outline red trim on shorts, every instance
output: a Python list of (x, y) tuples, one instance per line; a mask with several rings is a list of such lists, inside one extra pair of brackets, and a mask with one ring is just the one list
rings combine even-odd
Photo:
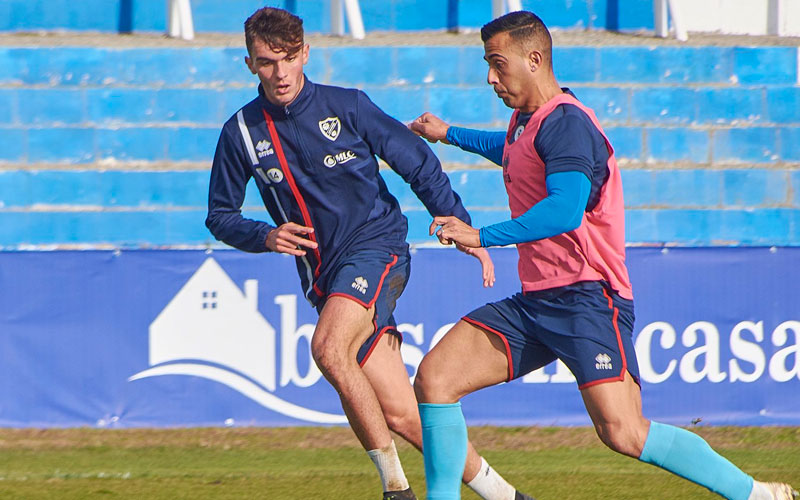
[[(262, 111), (280, 164), (284, 172), (288, 184), (300, 209), (303, 219), (305, 225), (309, 227), (314, 228), (307, 206), (297, 186), (283, 151), (279, 136), (271, 116), (263, 107)], [(324, 295), (322, 291), (316, 286), (316, 280), (319, 278), (321, 265), (321, 256), (318, 247), (312, 250), (317, 258), (317, 265), (314, 271), (314, 283), (312, 283), (313, 289), (320, 297)], [(317, 242), (315, 232), (313, 232), (308, 236), (311, 241)]]
[(365, 307), (366, 308), (370, 308), (367, 304), (355, 297), (347, 294), (346, 293), (336, 292), (338, 293), (333, 293), (329, 294), (326, 298), (326, 300), (333, 297), (341, 297), (346, 298), (359, 304), (360, 305)]
[(508, 363), (508, 376), (507, 381), (512, 381), (514, 373), (513, 370), (513, 364), (510, 346), (506, 337), (504, 334), (480, 322), (465, 316), (461, 318), (463, 320), (469, 323), (484, 329), (500, 337), (503, 342), (505, 346)]
[[(387, 331), (393, 334), (399, 338), (402, 343), (402, 336), (399, 331), (395, 327), (391, 326), (386, 326), (379, 332), (376, 338), (365, 355), (359, 366), (363, 368), (363, 367), (371, 355), (373, 351), (382, 337)], [(377, 329), (377, 324), (375, 323)]]
[(622, 369), (619, 376), (592, 381), (578, 386), (579, 390), (604, 383), (620, 381), (624, 381), (625, 374), (627, 371), (627, 362), (625, 353), (618, 324), (618, 309), (613, 304), (613, 300), (607, 292), (605, 288), (603, 288), (603, 293), (608, 301), (608, 307), (613, 311), (612, 320), (618, 343), (618, 347), (621, 355), (622, 363)]

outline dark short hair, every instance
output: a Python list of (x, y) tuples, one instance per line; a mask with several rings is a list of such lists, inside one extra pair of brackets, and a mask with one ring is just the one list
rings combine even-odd
[(508, 32), (511, 38), (525, 48), (532, 46), (540, 50), (548, 61), (552, 61), (552, 38), (549, 31), (541, 19), (534, 13), (527, 11), (515, 11), (504, 15), (484, 25), (481, 29), (481, 38), (484, 43), (499, 33)]
[(264, 7), (254, 12), (244, 23), (245, 38), (248, 54), (252, 51), (254, 40), (259, 39), (265, 42), (274, 51), (292, 53), (302, 48), (304, 41), (303, 20), (283, 9)]

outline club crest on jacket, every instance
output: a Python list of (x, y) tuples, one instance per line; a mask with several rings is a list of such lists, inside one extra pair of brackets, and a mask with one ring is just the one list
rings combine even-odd
[(331, 141), (335, 141), (338, 137), (341, 129), (341, 125), (340, 121), (338, 117), (328, 117), (323, 120), (319, 121), (319, 128), (322, 134)]

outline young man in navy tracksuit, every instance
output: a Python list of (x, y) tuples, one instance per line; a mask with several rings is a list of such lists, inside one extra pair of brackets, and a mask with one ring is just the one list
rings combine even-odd
[[(432, 215), (451, 215), (469, 223), (470, 218), (429, 147), (402, 124), (385, 114), (362, 91), (314, 84), (304, 77), (303, 66), (309, 58), (309, 46), (303, 42), (302, 20), (283, 10), (263, 7), (246, 20), (247, 66), (260, 80), (257, 97), (228, 120), (222, 129), (211, 173), (207, 226), (217, 239), (247, 252), (273, 251), (294, 255), (304, 294), (320, 315), (311, 344), (312, 356), (326, 378), (337, 390), (350, 425), (377, 467), (383, 484), (384, 499), (415, 499), (401, 467), (389, 427), (421, 450), (421, 428), (415, 399), (400, 353), (400, 337), (392, 313), (410, 272), (406, 219), (380, 176), (376, 154), (407, 182)], [(509, 500), (524, 497), (507, 484), (471, 447), (463, 479), (485, 499)], [(252, 176), (275, 226), (241, 216), (246, 185)], [(494, 281), (493, 266), (485, 250), (470, 253), (481, 260), (485, 287)]]

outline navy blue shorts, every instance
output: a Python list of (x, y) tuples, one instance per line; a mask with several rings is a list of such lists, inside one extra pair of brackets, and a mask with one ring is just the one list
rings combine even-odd
[(632, 340), (634, 317), (633, 302), (621, 297), (611, 290), (605, 282), (585, 281), (566, 286), (535, 292), (518, 293), (506, 299), (485, 305), (467, 314), (463, 320), (497, 334), (504, 342), (509, 363), (508, 380), (513, 380), (560, 358), (576, 377), (580, 389), (604, 382), (623, 380), (626, 370), (639, 384), (639, 371)]
[(363, 250), (354, 252), (344, 258), (330, 274), (327, 296), (316, 305), (317, 311), (321, 312), (329, 297), (340, 296), (353, 300), (368, 309), (374, 305), (375, 309), (373, 320), (374, 331), (358, 350), (357, 362), (363, 366), (382, 335), (388, 332), (402, 340), (402, 336), (396, 328), (396, 324), (393, 314), (396, 304), (406, 285), (410, 274), (410, 258), (407, 252), (397, 256), (381, 250)]

